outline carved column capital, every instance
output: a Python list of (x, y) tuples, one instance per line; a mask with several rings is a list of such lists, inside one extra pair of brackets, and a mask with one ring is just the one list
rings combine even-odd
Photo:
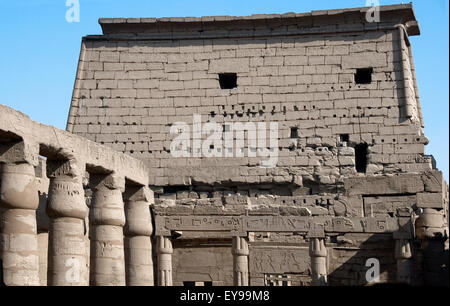
[(424, 208), (423, 212), (415, 222), (416, 234), (417, 237), (422, 240), (445, 240), (445, 227), (444, 214), (443, 210), (439, 210), (431, 208)]
[(146, 187), (127, 187), (127, 189), (123, 196), (124, 196), (125, 210), (126, 218), (125, 231), (126, 235), (133, 236), (139, 235), (140, 236), (146, 236), (150, 237), (153, 232), (152, 220), (150, 212), (150, 206), (153, 201), (153, 195), (151, 191)]
[(93, 190), (93, 196), (89, 215), (91, 224), (98, 225), (110, 225), (123, 227), (125, 224), (125, 218), (124, 205), (122, 193), (125, 189), (125, 179), (122, 177), (111, 174), (112, 175), (90, 175), (90, 185)]
[(52, 218), (63, 217), (77, 218), (78, 219), (85, 220), (88, 213), (88, 208), (85, 201), (85, 197), (82, 182), (83, 165), (77, 165), (70, 161), (53, 161), (49, 160), (47, 163), (47, 175), (50, 179), (48, 204), (47, 211), (48, 216)]

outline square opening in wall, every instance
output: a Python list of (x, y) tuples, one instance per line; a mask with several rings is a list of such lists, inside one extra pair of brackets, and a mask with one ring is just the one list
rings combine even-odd
[(366, 173), (368, 158), (368, 145), (365, 143), (360, 143), (362, 144), (357, 144), (355, 147), (355, 167), (357, 172), (360, 173)]
[(294, 127), (291, 127), (290, 133), (290, 137), (291, 139), (296, 138), (298, 138), (298, 128)]
[(341, 134), (340, 137), (340, 141), (343, 142), (349, 142), (349, 134)]
[(220, 74), (219, 75), (219, 80), (220, 88), (223, 89), (233, 89), (237, 88), (237, 74), (235, 73), (222, 73)]
[(355, 83), (358, 84), (369, 84), (372, 82), (372, 78), (373, 68), (359, 68), (361, 69), (357, 69), (355, 75)]

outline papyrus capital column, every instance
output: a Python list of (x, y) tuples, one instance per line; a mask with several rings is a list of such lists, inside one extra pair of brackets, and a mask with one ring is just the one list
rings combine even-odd
[(413, 269), (412, 256), (411, 245), (410, 240), (406, 239), (395, 239), (395, 258), (397, 262), (397, 281), (401, 283), (411, 284), (413, 277)]
[(312, 285), (317, 286), (323, 286), (327, 284), (327, 249), (325, 245), (325, 240), (322, 238), (310, 238), (309, 253), (311, 261), (311, 269)]
[(249, 254), (248, 241), (246, 237), (233, 236), (232, 241), (233, 266), (233, 274), (234, 286), (249, 286), (249, 275), (248, 258)]
[(88, 208), (85, 202), (83, 185), (82, 183), (84, 171), (84, 165), (71, 161), (49, 161), (47, 163), (47, 175), (50, 180), (47, 213), (50, 219), (49, 236), (48, 261), (48, 285), (59, 286), (84, 286), (88, 285), (89, 273), (88, 268), (86, 244), (86, 228), (85, 219), (88, 213)]
[(158, 286), (172, 286), (172, 259), (173, 249), (172, 244), (171, 237), (165, 236), (157, 236), (157, 243), (158, 265)]
[(90, 259), (90, 284), (99, 286), (118, 285), (126, 285), (125, 272), (124, 249), (123, 227), (125, 223), (124, 203), (121, 195), (125, 188), (125, 181), (123, 177), (112, 175), (94, 175), (90, 174), (90, 185), (93, 190), (93, 196), (89, 213), (91, 254)]
[(125, 236), (125, 257), (126, 279), (126, 284), (130, 286), (154, 286), (152, 250), (151, 237), (153, 231), (151, 214), (150, 213), (150, 204), (153, 203), (153, 192), (146, 187), (133, 187), (127, 186), (124, 196), (126, 221), (124, 230)]
[(1, 176), (0, 203), (1, 215), (0, 224), (0, 237), (1, 241), (0, 256), (3, 262), (3, 273), (4, 281), (7, 286), (39, 286), (39, 263), (37, 233), (36, 216), (36, 211), (39, 203), (38, 190), (36, 182), (34, 166), (27, 162), (21, 161), (3, 164)]

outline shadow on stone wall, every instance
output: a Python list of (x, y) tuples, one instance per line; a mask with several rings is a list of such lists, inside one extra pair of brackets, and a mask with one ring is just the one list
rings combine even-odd
[[(341, 263), (338, 262), (337, 267), (328, 276), (329, 285), (379, 286), (449, 286), (448, 270), (449, 262), (449, 251), (445, 244), (447, 237), (438, 237), (434, 240), (421, 241), (418, 238), (411, 240), (411, 249), (412, 255), (411, 262), (412, 278), (411, 283), (401, 282), (397, 281), (397, 261), (395, 251), (395, 241), (391, 233), (373, 234), (363, 241), (353, 249), (351, 244), (345, 243), (333, 248), (331, 256), (354, 252), (354, 254)], [(366, 263), (369, 258), (375, 258), (379, 260), (380, 266), (380, 281), (375, 283), (371, 283), (367, 280), (366, 274), (372, 265)], [(405, 233), (405, 227), (413, 226), (411, 222), (399, 229), (398, 233)]]

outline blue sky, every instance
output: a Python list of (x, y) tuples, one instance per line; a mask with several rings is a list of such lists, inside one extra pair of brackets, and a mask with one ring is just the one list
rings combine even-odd
[[(258, 13), (306, 12), (311, 10), (365, 6), (365, 0), (188, 0), (80, 0), (80, 23), (68, 23), (65, 18), (67, 9), (65, 0), (0, 0), (0, 26), (2, 37), (0, 49), (0, 104), (8, 105), (29, 115), (32, 119), (64, 129), (66, 124), (79, 53), (81, 37), (90, 34), (101, 34), (101, 29), (97, 22), (99, 17), (160, 17), (183, 16), (228, 15), (248, 15)], [(449, 181), (449, 0), (412, 1), (421, 30), (421, 36), (411, 37), (419, 90), (425, 123), (425, 134), (431, 140), (427, 148), (427, 154), (433, 154), (437, 161), (438, 168), (443, 171), (447, 181)], [(402, 1), (379, 0), (381, 5), (398, 4)]]

